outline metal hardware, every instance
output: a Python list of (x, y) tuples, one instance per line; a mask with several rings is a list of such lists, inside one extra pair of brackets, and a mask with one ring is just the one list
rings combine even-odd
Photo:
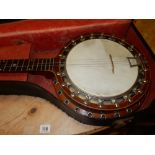
[(138, 88), (133, 88), (133, 92), (136, 93), (137, 89)]
[(114, 99), (112, 99), (111, 102), (114, 103), (117, 101)]
[(71, 93), (71, 97), (75, 97), (75, 93)]
[(74, 45), (75, 47), (76, 43), (73, 39), (72, 41), (72, 45)]
[(61, 95), (62, 94), (62, 90), (59, 90), (58, 93), (58, 95)]
[(127, 49), (131, 52), (132, 52), (134, 48), (134, 46), (132, 45)]
[(112, 41), (115, 41), (114, 35), (108, 38), (108, 39)]
[(114, 115), (115, 118), (119, 118), (120, 117), (120, 113), (119, 112), (115, 112)]
[(85, 40), (84, 36), (80, 36), (80, 41), (84, 41)]
[(127, 113), (131, 113), (132, 111), (132, 109), (131, 108), (127, 108), (126, 111)]
[[(136, 58), (134, 57), (127, 57), (130, 67), (132, 67), (139, 66), (139, 65)], [(132, 64), (132, 60), (136, 60), (136, 63), (138, 64)]]
[(145, 80), (143, 80), (143, 83), (147, 83), (147, 81)]
[(69, 104), (69, 100), (66, 99), (64, 102), (67, 106)]
[(128, 97), (129, 96), (125, 95), (122, 97), (126, 100)]
[(91, 112), (88, 112), (88, 117), (91, 118), (93, 117), (91, 116), (93, 116)]
[(148, 71), (147, 68), (142, 69), (146, 72)]
[(142, 79), (138, 79), (138, 81), (141, 85), (142, 83)]
[(141, 90), (137, 90), (139, 91), (137, 92), (141, 94), (142, 93)]
[(117, 103), (115, 104), (116, 108), (118, 108), (118, 104)]
[(67, 45), (66, 47), (65, 45), (64, 50), (64, 51), (68, 51), (69, 50)]
[(103, 103), (104, 100), (103, 100), (99, 98), (98, 101), (98, 103)]
[(126, 45), (123, 43), (126, 41), (123, 39), (118, 43), (121, 44), (122, 46)]
[(65, 83), (62, 83), (62, 87), (66, 86), (65, 85)]
[(89, 103), (86, 101), (84, 101), (84, 104), (87, 105)]
[(76, 107), (75, 110), (75, 112), (78, 112), (79, 111), (79, 107)]
[(94, 34), (91, 34), (90, 37), (90, 39), (93, 39), (94, 38)]
[(60, 72), (57, 72), (57, 75), (60, 76), (61, 75)]
[(57, 85), (56, 84), (59, 82), (57, 80), (53, 80), (53, 84)]
[(106, 118), (105, 114), (101, 114), (100, 117), (100, 119), (106, 119)]
[(67, 81), (66, 83), (68, 87), (71, 86), (71, 83)]
[(128, 98), (128, 100), (131, 104), (132, 101), (131, 98)]
[(80, 91), (77, 91), (78, 96), (80, 93)]
[(65, 59), (67, 57), (65, 55), (59, 54), (59, 56), (61, 59)]
[(65, 75), (64, 71), (63, 73), (62, 71), (61, 76), (64, 77)]
[(141, 53), (138, 53), (139, 58), (141, 55)]
[(85, 96), (87, 101), (89, 101), (91, 98), (91, 96), (87, 95)]
[(99, 104), (99, 108), (102, 108), (102, 104)]

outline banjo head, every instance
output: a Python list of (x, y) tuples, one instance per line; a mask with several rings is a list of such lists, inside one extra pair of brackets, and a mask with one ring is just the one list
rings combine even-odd
[[(138, 75), (138, 66), (132, 67), (131, 68), (128, 59), (128, 57), (134, 57), (132, 53), (128, 51), (125, 47), (113, 41), (106, 39), (90, 39), (92, 40), (87, 40), (80, 43), (78, 45), (71, 49), (66, 59), (66, 71), (68, 76), (74, 85), (80, 90), (86, 93), (90, 96), (95, 97), (103, 97), (105, 98), (110, 97), (114, 97), (122, 94), (129, 90), (134, 84), (136, 82)], [(137, 64), (136, 60), (134, 59), (135, 62), (131, 63)]]
[(59, 55), (58, 60), (59, 66), (55, 67), (55, 71), (56, 77), (55, 87), (58, 93), (60, 100), (67, 106), (75, 112), (91, 119), (95, 119), (100, 121), (119, 118), (127, 116), (136, 111), (141, 104), (141, 100), (145, 97), (149, 83), (149, 69), (144, 58), (140, 52), (131, 45), (124, 41), (118, 38), (111, 36), (100, 34), (90, 34), (92, 35), (81, 36), (75, 40), (73, 40), (66, 45)]

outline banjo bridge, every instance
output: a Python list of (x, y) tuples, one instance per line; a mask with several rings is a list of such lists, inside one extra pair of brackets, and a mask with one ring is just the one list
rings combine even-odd
[(134, 67), (139, 66), (141, 65), (140, 60), (134, 57), (127, 57), (130, 67)]
[(112, 72), (114, 75), (114, 65), (113, 60), (111, 54), (109, 54), (109, 56), (112, 66)]

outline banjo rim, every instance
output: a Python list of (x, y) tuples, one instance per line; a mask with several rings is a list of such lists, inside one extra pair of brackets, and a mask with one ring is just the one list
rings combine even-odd
[[(84, 100), (78, 97), (76, 93), (74, 92), (72, 93), (69, 88), (69, 85), (66, 84), (63, 78), (68, 76), (65, 71), (65, 67), (64, 65), (57, 67), (55, 67), (55, 71), (56, 81), (55, 87), (61, 100), (65, 103), (66, 99), (69, 103), (73, 103), (72, 108), (73, 109), (75, 110), (77, 108), (84, 111), (79, 111), (83, 116), (85, 112), (88, 118), (88, 112), (91, 111), (97, 111), (101, 114), (93, 115), (93, 117), (98, 117), (102, 114), (100, 113), (110, 111), (113, 113), (108, 115), (108, 118), (115, 118), (114, 113), (116, 112), (120, 113), (118, 117), (121, 117), (125, 115), (129, 115), (129, 112), (123, 112), (125, 111), (129, 108), (133, 109), (134, 112), (134, 108), (137, 104), (137, 102), (139, 106), (141, 105), (139, 101), (140, 101), (142, 97), (146, 94), (148, 86), (149, 86), (149, 68), (147, 64), (143, 62), (147, 62), (144, 59), (144, 58), (140, 52), (133, 46), (122, 40), (116, 37), (108, 35), (100, 34), (90, 34), (92, 35), (87, 35), (78, 37), (77, 39), (73, 40), (70, 42), (64, 47), (60, 53), (59, 57), (57, 57), (59, 62), (65, 62), (67, 54), (71, 51), (70, 50), (80, 42), (85, 40), (92, 39), (96, 38), (107, 39), (117, 42), (126, 47), (137, 55), (140, 60), (142, 64), (140, 65), (142, 66), (140, 70), (143, 74), (143, 81), (141, 81), (140, 86), (136, 91), (136, 92), (133, 96), (129, 97), (129, 95), (125, 95), (125, 94), (129, 94), (132, 89), (133, 91), (133, 88), (135, 84), (127, 91), (122, 94), (116, 96), (105, 98), (104, 96), (104, 98), (107, 103), (111, 103), (106, 105), (105, 104), (99, 103), (98, 104), (90, 102), (86, 99)], [(125, 96), (128, 98), (124, 98), (118, 103), (116, 99), (123, 96), (123, 98)], [(116, 102), (112, 103), (111, 102), (113, 98)], [(75, 85), (70, 81), (69, 80), (70, 84)], [(59, 94), (59, 91), (61, 91), (61, 94)], [(135, 83), (137, 82), (138, 76)], [(75, 109), (73, 107), (77, 107)]]

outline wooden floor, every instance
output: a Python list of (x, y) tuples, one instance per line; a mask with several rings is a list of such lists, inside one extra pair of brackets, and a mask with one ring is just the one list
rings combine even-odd
[[(19, 96), (13, 95), (9, 96), (0, 96), (0, 134), (98, 134), (107, 134), (111, 133), (122, 134), (155, 134), (155, 112), (154, 114), (155, 106), (150, 108), (152, 109), (144, 112), (145, 114), (140, 113), (136, 115), (136, 119), (132, 120), (134, 121), (128, 125), (129, 126), (124, 127), (118, 131), (114, 131), (116, 130), (108, 127), (109, 126), (104, 126), (100, 127), (87, 125), (81, 123), (73, 119), (47, 101), (43, 99), (35, 97), (25, 96)], [(135, 24), (139, 30), (142, 34), (144, 38), (151, 48), (155, 54), (155, 20), (134, 20)], [(149, 124), (146, 128), (142, 125), (144, 121)], [(146, 115), (148, 117), (142, 117)]]

